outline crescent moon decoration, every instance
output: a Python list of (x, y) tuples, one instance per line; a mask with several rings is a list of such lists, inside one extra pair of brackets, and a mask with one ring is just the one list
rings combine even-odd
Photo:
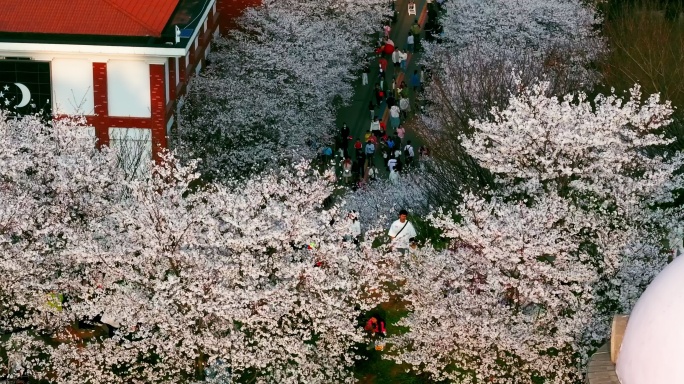
[(23, 84), (21, 83), (15, 83), (16, 86), (21, 90), (22, 94), (22, 98), (21, 102), (17, 105), (16, 104), (15, 108), (21, 108), (25, 106), (30, 102), (31, 96), (30, 90)]

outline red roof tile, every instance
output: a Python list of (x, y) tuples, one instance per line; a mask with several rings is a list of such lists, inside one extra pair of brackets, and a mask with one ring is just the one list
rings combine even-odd
[(13, 32), (63, 34), (97, 35), (136, 36), (152, 36), (159, 37), (178, 4), (179, 0), (2, 0), (2, 12), (0, 12), (0, 32)]

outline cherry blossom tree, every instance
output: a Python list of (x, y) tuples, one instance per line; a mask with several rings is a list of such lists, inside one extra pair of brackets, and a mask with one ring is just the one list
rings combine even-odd
[(422, 140), (431, 148), (435, 161), (429, 170), (434, 177), (429, 189), (436, 198), (444, 197), (443, 203), (447, 204), (454, 196), (452, 192), (464, 186), (478, 187), (489, 182), (488, 177), (472, 160), (463, 149), (459, 140), (460, 134), (470, 132), (469, 120), (485, 118), (493, 106), (505, 107), (510, 94), (519, 92), (520, 82), (526, 87), (540, 80), (548, 81), (547, 95), (561, 95), (581, 89), (590, 89), (600, 79), (595, 63), (604, 56), (606, 46), (596, 27), (601, 21), (593, 4), (579, 0), (565, 1), (493, 1), (457, 0), (444, 3), (440, 21), (444, 29), (440, 43), (426, 44), (426, 63), (431, 70), (431, 79), (425, 87), (426, 110), (417, 129)]
[(365, 229), (382, 228), (382, 231), (386, 230), (397, 217), (400, 210), (405, 209), (409, 211), (412, 216), (421, 216), (427, 214), (430, 208), (428, 198), (422, 185), (426, 182), (426, 177), (417, 171), (401, 173), (399, 183), (394, 183), (387, 179), (380, 179), (366, 183), (356, 191), (345, 194), (343, 209), (357, 211), (362, 225)]
[(662, 129), (671, 122), (672, 109), (669, 102), (660, 103), (658, 94), (650, 95), (644, 103), (638, 85), (631, 89), (627, 101), (615, 95), (598, 95), (591, 103), (584, 93), (568, 94), (561, 99), (544, 95), (549, 83), (541, 82), (510, 98), (508, 107), (492, 110), (493, 119), (472, 121), (473, 135), (461, 137), (464, 148), (485, 167), (511, 185), (517, 184), (526, 192), (532, 193), (545, 183), (552, 182), (583, 203), (614, 204), (622, 214), (640, 216), (652, 210), (643, 208), (651, 204), (672, 202), (673, 190), (682, 186), (682, 177), (675, 172), (684, 164), (683, 154), (665, 150), (674, 139), (665, 137)]
[(468, 193), (456, 212), (458, 223), (450, 215), (440, 214), (433, 216), (434, 224), (450, 242), (449, 250), (437, 251), (428, 248), (416, 257), (408, 257), (402, 267), (407, 300), (411, 302), (412, 312), (399, 324), (410, 327), (410, 331), (392, 340), (401, 353), (394, 359), (414, 365), (421, 371), (432, 373), (435, 378), (464, 382), (505, 382), (511, 377), (528, 382), (534, 375), (552, 378), (553, 373), (563, 378), (573, 377), (573, 353), (585, 330), (591, 323), (595, 311), (582, 305), (594, 296), (593, 286), (600, 276), (590, 263), (594, 258), (578, 240), (588, 238), (582, 232), (592, 228), (592, 217), (576, 210), (557, 197), (543, 200), (533, 207), (515, 203), (509, 204), (496, 198), (489, 201)]
[(301, 157), (310, 159), (330, 137), (335, 128), (335, 114), (337, 107), (349, 101), (352, 95), (352, 81), (358, 77), (357, 71), (371, 47), (372, 33), (379, 29), (381, 21), (390, 11), (386, 0), (328, 1), (282, 1), (266, 0), (260, 7), (247, 10), (239, 22), (240, 28), (216, 43), (210, 57), (211, 65), (191, 83), (187, 100), (180, 120), (178, 148), (182, 158), (202, 158), (201, 171), (213, 176), (244, 175), (250, 170), (258, 171)]
[(656, 94), (643, 101), (637, 86), (626, 100), (613, 95), (598, 96), (591, 104), (582, 93), (560, 99), (547, 96), (544, 82), (513, 95), (505, 108), (493, 109), (491, 119), (471, 121), (472, 134), (460, 137), (467, 154), (495, 176), (495, 190), (461, 190), (462, 200), (453, 204), (453, 211), (433, 214), (431, 221), (450, 243), (446, 250), (424, 249), (401, 266), (403, 289), (413, 311), (400, 323), (411, 330), (392, 339), (398, 354), (393, 358), (441, 379), (502, 383), (514, 381), (579, 382), (589, 353), (607, 337), (610, 317), (617, 312), (628, 312), (647, 284), (668, 261), (667, 235), (681, 217), (681, 210), (670, 205), (683, 183), (678, 171), (684, 163), (681, 154), (666, 151), (671, 140), (663, 136), (663, 128), (669, 123), (672, 110), (669, 103), (660, 103)]
[[(355, 362), (354, 344), (364, 341), (356, 316), (384, 298), (382, 294), (368, 295), (381, 282), (374, 262), (382, 257), (365, 243), (359, 248), (342, 240), (346, 230), (334, 207), (321, 207), (333, 189), (326, 179), (300, 163), (291, 170), (273, 171), (229, 187), (202, 182), (193, 165), (183, 166), (170, 155), (148, 175), (130, 179), (117, 166), (114, 150), (96, 150), (94, 139), (82, 138), (77, 124), (58, 121), (47, 127), (36, 119), (0, 120), (2, 206), (0, 210), (0, 270), (5, 278), (0, 283), (0, 329), (11, 336), (0, 347), (4, 371), (23, 372), (59, 383), (88, 382), (191, 382), (217, 376), (225, 381), (284, 382), (353, 382), (350, 366)], [(112, 326), (105, 332), (103, 322)]]
[(501, 0), (486, 2), (471, 0), (448, 1), (443, 5), (446, 9), (440, 21), (444, 27), (442, 47), (438, 51), (450, 51), (457, 57), (464, 53), (463, 59), (471, 58), (475, 49), (478, 58), (493, 61), (504, 59), (512, 67), (520, 71), (531, 69), (537, 70), (538, 76), (543, 72), (542, 68), (546, 68), (548, 73), (561, 72), (580, 83), (591, 84), (597, 79), (597, 74), (586, 67), (601, 56), (606, 49), (596, 27), (601, 21), (592, 4), (578, 0), (564, 1), (521, 0), (513, 3)]

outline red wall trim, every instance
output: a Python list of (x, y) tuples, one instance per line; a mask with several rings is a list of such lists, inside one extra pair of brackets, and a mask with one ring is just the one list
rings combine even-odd
[(164, 65), (150, 65), (150, 74), (149, 78), (150, 84), (151, 118), (123, 117), (113, 117), (108, 115), (107, 63), (93, 63), (93, 83), (95, 110), (96, 115), (87, 117), (88, 124), (94, 126), (99, 145), (109, 145), (109, 128), (144, 128), (151, 129), (153, 156), (155, 160), (159, 160), (159, 150), (168, 147), (166, 135), (166, 107), (165, 70)]
[(168, 147), (166, 133), (166, 94), (165, 81), (166, 73), (164, 65), (156, 64), (150, 64), (150, 83), (151, 117), (152, 140), (153, 154), (156, 161), (160, 160), (158, 157), (159, 151)]
[(105, 125), (104, 117), (108, 115), (108, 103), (107, 96), (108, 92), (107, 83), (107, 63), (93, 63), (93, 73), (94, 109), (96, 116), (88, 117), (88, 123), (94, 127), (98, 141), (98, 145), (109, 145), (108, 129)]

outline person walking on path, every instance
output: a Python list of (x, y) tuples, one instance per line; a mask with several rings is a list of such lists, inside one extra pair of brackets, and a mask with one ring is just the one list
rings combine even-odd
[(404, 148), (405, 159), (406, 161), (406, 165), (409, 166), (411, 165), (415, 156), (415, 152), (410, 139), (409, 141), (408, 139), (407, 144)]
[(420, 89), (421, 83), (420, 76), (418, 72), (418, 70), (414, 70), (414, 72), (412, 76), (411, 77), (411, 86), (413, 87), (413, 91), (416, 92)]
[(413, 225), (408, 219), (408, 212), (404, 209), (402, 209), (399, 214), (399, 219), (393, 222), (388, 232), (391, 241), (390, 245), (392, 249), (398, 250), (404, 253), (409, 247), (410, 243), (410, 239), (416, 237), (417, 234)]
[(389, 39), (390, 34), (391, 30), (391, 27), (389, 25), (385, 25), (383, 28), (385, 38), (388, 39)]
[(373, 181), (377, 180), (378, 175), (379, 177), (379, 172), (377, 168), (374, 163), (371, 163), (371, 164), (368, 170), (368, 175), (370, 180)]
[(397, 163), (395, 167), (395, 171), (400, 172), (402, 172), (404, 168), (404, 165), (401, 160), (400, 155), (399, 153), (399, 156), (396, 157), (397, 161)]
[(397, 137), (399, 138), (399, 143), (396, 144), (400, 145), (404, 138), (405, 134), (405, 129), (402, 124), (396, 130)]
[(390, 109), (390, 122), (393, 129), (395, 130), (399, 127), (400, 123), (400, 109), (397, 105), (393, 105)]
[(395, 50), (395, 45), (393, 41), (391, 39), (387, 38), (384, 45), (383, 52), (386, 55), (391, 56)]
[(373, 99), (370, 99), (368, 107), (370, 112), (370, 115), (371, 121), (375, 115), (375, 106), (372, 100)]
[(342, 147), (346, 153), (348, 146), (350, 135), (350, 129), (346, 123), (343, 123), (343, 125), (340, 131), (340, 133), (342, 140)]
[(360, 240), (361, 234), (361, 227), (359, 219), (359, 215), (357, 211), (353, 210), (348, 213), (347, 219), (348, 217), (349, 233), (345, 238), (345, 241), (352, 241), (356, 245), (358, 245)]
[(410, 32), (407, 38), (407, 51), (411, 53), (415, 52), (414, 51), (415, 36), (411, 33)]
[(390, 154), (393, 152), (396, 145), (394, 140), (392, 137), (388, 137), (386, 144), (389, 155)]
[(414, 38), (414, 51), (417, 50), (419, 42), (419, 38), (421, 31), (421, 29), (417, 19), (416, 18), (413, 24), (410, 29), (410, 33)]
[(389, 171), (389, 172), (393, 172), (397, 164), (397, 160), (395, 157), (391, 157), (387, 162), (387, 167)]
[(402, 96), (399, 101), (399, 106), (401, 111), (401, 115), (403, 119), (407, 119), (408, 118), (408, 114), (410, 111), (410, 100), (407, 98)]
[(381, 132), (381, 128), (379, 119), (376, 115), (371, 123), (369, 129), (371, 133), (377, 137)]
[(377, 351), (383, 351), (386, 343), (382, 340), (386, 335), (385, 321), (381, 317), (376, 315), (376, 316), (370, 318), (364, 327), (364, 330), (369, 334), (372, 341), (371, 347)]
[(390, 172), (389, 177), (389, 181), (393, 184), (395, 185), (399, 183), (399, 173), (398, 168), (394, 167), (396, 168)]
[(378, 58), (378, 62), (380, 69), (382, 69), (383, 72), (385, 72), (387, 68), (387, 61), (384, 57), (380, 56)]
[(402, 52), (398, 49), (396, 49), (392, 54), (391, 59), (392, 57), (392, 60), (395, 70), (400, 67), (401, 63), (401, 58)]
[(363, 148), (363, 146), (361, 140), (357, 138), (357, 139), (354, 145), (355, 150), (356, 154), (356, 158), (360, 157), (362, 155), (360, 154)]
[(392, 107), (396, 105), (396, 100), (394, 96), (395, 95), (390, 94), (389, 95), (386, 99), (386, 103), (387, 107), (391, 109)]
[(377, 142), (378, 144), (377, 137), (375, 135), (371, 134), (367, 139), (367, 141), (370, 141), (372, 143), (377, 147)]
[(368, 79), (370, 72), (370, 67), (368, 63), (365, 63), (363, 67), (362, 80), (362, 85), (365, 86), (369, 84)]
[(384, 92), (381, 87), (381, 83), (376, 83), (375, 90), (376, 103), (379, 108), (380, 106), (383, 101), (385, 96)]
[(379, 70), (378, 78), (380, 82), (380, 88), (384, 90), (384, 86), (385, 74), (387, 68), (387, 64), (388, 64), (386, 59), (382, 57), (381, 56), (378, 60)]
[(370, 141), (371, 140), (367, 141), (365, 149), (366, 158), (367, 158), (372, 162), (375, 152), (375, 145)]
[(404, 72), (407, 70), (407, 64), (408, 54), (405, 52), (398, 51), (400, 52), (399, 58), (400, 60), (400, 69), (403, 73)]
[(349, 184), (352, 174), (352, 163), (351, 159), (348, 157), (343, 161), (342, 166), (342, 174), (344, 181), (345, 184)]
[(363, 168), (363, 164), (364, 160), (363, 155), (355, 160), (352, 165), (352, 187), (354, 187), (359, 180), (360, 180)]
[(396, 97), (405, 96), (403, 97), (408, 97), (408, 87), (405, 81), (402, 81), (398, 89), (398, 94), (400, 94)]

